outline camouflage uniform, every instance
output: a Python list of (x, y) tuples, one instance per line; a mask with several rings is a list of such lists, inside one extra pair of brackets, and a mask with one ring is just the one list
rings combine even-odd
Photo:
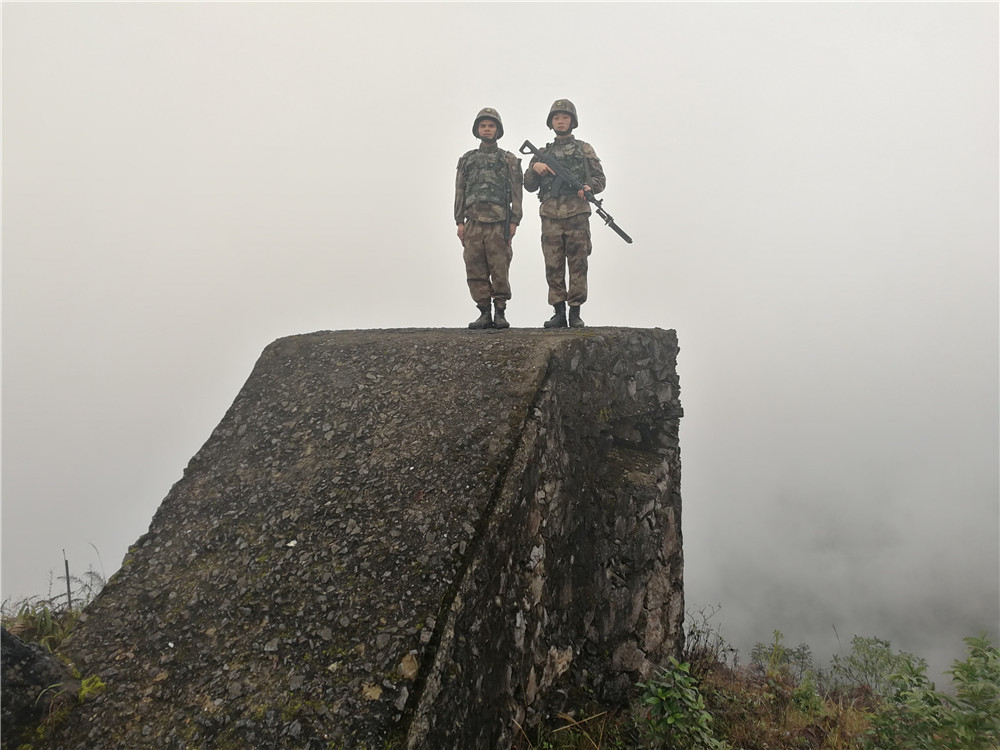
[[(530, 162), (524, 176), (524, 188), (530, 192), (538, 191), (542, 231), (541, 241), (549, 290), (547, 303), (554, 306), (565, 301), (573, 308), (582, 304), (587, 300), (587, 281), (588, 259), (592, 249), (589, 219), (591, 212), (590, 203), (565, 186), (557, 194), (553, 194), (553, 183), (557, 180), (552, 174), (538, 175), (532, 167), (539, 161), (537, 155)], [(594, 194), (600, 193), (606, 187), (606, 180), (601, 163), (592, 146), (568, 134), (556, 136), (555, 141), (540, 149), (547, 155), (553, 155), (576, 180), (591, 187)], [(569, 276), (569, 285), (567, 291), (566, 278), (567, 267)]]
[[(465, 224), (463, 244), (468, 286), (472, 298), (481, 309), (493, 301), (498, 310), (503, 310), (511, 296), (508, 274), (512, 256), (511, 243), (504, 237), (507, 223), (518, 225), (522, 218), (522, 177), (520, 160), (511, 153), (498, 148), (496, 142), (483, 140), (478, 148), (465, 153), (458, 162), (455, 193), (454, 216), (457, 225)], [(476, 122), (477, 126), (486, 111), (494, 114), (488, 118), (500, 122), (494, 110), (483, 110)], [(502, 125), (498, 132), (498, 139), (502, 132)]]

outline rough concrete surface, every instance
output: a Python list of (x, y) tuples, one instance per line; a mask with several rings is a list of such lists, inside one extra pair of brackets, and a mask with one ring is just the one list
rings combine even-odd
[(560, 331), (397, 330), (320, 332), (281, 339), (267, 347), (229, 411), (185, 471), (61, 653), (85, 676), (98, 674), (108, 687), (47, 733), (46, 747), (74, 750), (109, 748), (506, 748), (517, 730), (589, 696), (614, 704), (681, 647), (683, 613), (677, 343), (674, 331), (598, 328)]

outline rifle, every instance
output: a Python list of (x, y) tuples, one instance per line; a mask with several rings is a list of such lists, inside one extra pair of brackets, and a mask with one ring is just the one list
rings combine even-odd
[(505, 216), (503, 232), (504, 240), (507, 245), (511, 245), (511, 238), (510, 233), (512, 209), (511, 204), (512, 197), (511, 191), (510, 167), (504, 158), (505, 180), (506, 189), (505, 194)]
[[(542, 162), (549, 166), (558, 178), (575, 191), (581, 191), (585, 188), (579, 181), (575, 180), (557, 159), (553, 156), (544, 154), (526, 140), (519, 149), (520, 153), (525, 155), (529, 153), (533, 154)], [(617, 225), (612, 217), (602, 207), (603, 199), (597, 199), (591, 191), (584, 191), (585, 199), (595, 205), (597, 215), (604, 220), (606, 224), (630, 245), (634, 241)]]

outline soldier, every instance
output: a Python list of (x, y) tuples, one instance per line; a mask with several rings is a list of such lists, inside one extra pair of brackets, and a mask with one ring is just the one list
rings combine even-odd
[[(457, 235), (463, 244), (468, 286), (472, 297), (481, 313), (478, 319), (469, 324), (469, 328), (510, 328), (505, 316), (506, 303), (511, 297), (508, 274), (512, 256), (511, 241), (522, 218), (522, 177), (520, 161), (514, 154), (498, 148), (497, 141), (504, 133), (500, 115), (494, 108), (484, 108), (478, 113), (472, 128), (473, 133), (481, 142), (478, 148), (465, 153), (460, 159), (457, 166), (454, 214), (457, 225)], [(495, 316), (491, 318), (491, 300), (495, 308)]]
[[(580, 328), (585, 325), (580, 316), (580, 307), (587, 299), (588, 258), (592, 249), (589, 220), (591, 209), (583, 191), (599, 194), (606, 187), (606, 179), (598, 156), (589, 144), (576, 139), (572, 132), (579, 124), (575, 105), (566, 98), (553, 102), (546, 123), (555, 133), (555, 142), (546, 145), (541, 151), (556, 158), (576, 180), (584, 185), (584, 190), (574, 191), (561, 180), (556, 178), (553, 170), (536, 156), (532, 157), (524, 176), (524, 188), (531, 192), (538, 191), (542, 232), (541, 240), (548, 285), (548, 303), (554, 307), (555, 315), (543, 324), (545, 328), (570, 327)], [(568, 291), (566, 281), (567, 267), (569, 279)], [(566, 311), (567, 301), (569, 305), (568, 322)]]

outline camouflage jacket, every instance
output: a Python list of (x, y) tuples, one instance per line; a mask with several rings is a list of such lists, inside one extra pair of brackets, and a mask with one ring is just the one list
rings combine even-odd
[[(594, 195), (602, 192), (606, 186), (606, 178), (599, 158), (591, 145), (577, 139), (572, 134), (564, 136), (558, 136), (554, 142), (547, 144), (541, 151), (547, 155), (552, 155), (580, 182), (590, 186)], [(539, 176), (532, 167), (540, 160), (537, 156), (533, 156), (524, 175), (524, 188), (530, 192), (538, 191), (541, 204), (539, 212), (542, 217), (560, 219), (584, 213), (591, 213), (590, 203), (573, 192), (553, 196), (552, 191), (555, 176), (548, 174)]]
[(507, 217), (507, 210), (509, 205), (511, 223), (519, 224), (523, 216), (522, 199), (522, 176), (520, 160), (513, 154), (498, 148), (497, 144), (483, 141), (478, 148), (467, 152), (460, 158), (457, 167), (454, 210), (455, 224), (461, 224), (468, 220), (492, 223), (504, 221)]

